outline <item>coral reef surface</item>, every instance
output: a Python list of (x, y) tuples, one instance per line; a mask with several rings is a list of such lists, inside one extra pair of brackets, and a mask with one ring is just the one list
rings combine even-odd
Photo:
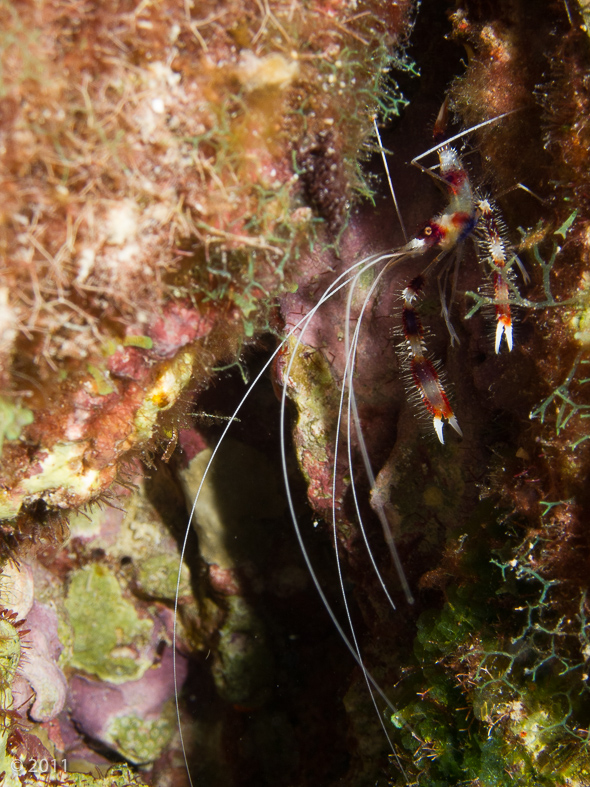
[[(4, 192), (0, 220), (0, 558), (0, 772), (9, 787), (38, 783), (180, 787), (192, 780), (212, 787), (262, 785), (583, 786), (590, 783), (588, 536), (589, 186), (590, 44), (587, 3), (531, 0), (388, 2), (130, 2), (17, 1), (0, 3), (0, 170)], [(472, 129), (454, 142), (471, 180), (503, 213), (510, 254), (514, 349), (494, 352), (492, 272), (469, 237), (453, 255), (388, 256), (406, 242), (386, 189), (371, 120), (378, 116), (406, 235), (412, 237), (446, 206), (448, 187), (438, 188), (432, 126), (444, 126), (447, 137)], [(418, 308), (431, 354), (441, 360), (461, 430), (440, 444), (409, 402), (401, 328), (402, 290), (419, 274), (425, 282)], [(371, 702), (368, 674), (351, 657), (316, 592), (309, 568), (347, 637), (353, 635), (378, 691)], [(232, 422), (246, 379), (255, 379), (278, 344), (271, 382), (263, 377)], [(294, 422), (282, 457), (277, 434), (283, 390)], [(354, 402), (341, 394), (361, 314), (354, 370)], [(385, 543), (393, 535), (409, 589), (405, 591)], [(355, 422), (358, 415), (372, 470), (369, 479)], [(360, 275), (324, 302), (322, 297), (354, 271)], [(407, 164), (425, 152), (422, 171)]]
[[(23, 2), (0, 4), (2, 139), (0, 167), (4, 194), (0, 225), (2, 276), (0, 284), (2, 451), (0, 516), (15, 523), (18, 534), (31, 524), (32, 510), (71, 510), (107, 493), (114, 480), (123, 478), (130, 452), (149, 451), (175, 436), (190, 405), (186, 391), (206, 387), (216, 367), (235, 361), (244, 342), (269, 323), (272, 296), (284, 287), (293, 261), (314, 233), (314, 216), (321, 215), (335, 233), (344, 225), (353, 190), (365, 187), (357, 165), (357, 151), (370, 132), (370, 116), (380, 100), (394, 107), (381, 88), (382, 75), (407, 31), (409, 2), (387, 7), (371, 0), (354, 9), (307, 5), (296, 11), (289, 3), (273, 8), (253, 2), (191, 5), (114, 2), (76, 6), (69, 3)], [(321, 170), (339, 172), (332, 185), (323, 182)]]
[[(280, 301), (287, 325), (295, 325), (305, 313), (313, 316), (299, 344), (291, 340), (277, 370), (296, 406), (295, 444), (313, 508), (331, 523), (344, 577), (342, 586), (366, 665), (390, 701), (382, 726), (366, 692), (367, 676), (359, 669), (346, 697), (357, 746), (347, 776), (351, 784), (585, 785), (590, 774), (587, 701), (588, 637), (588, 396), (586, 315), (588, 264), (588, 34), (578, 6), (554, 3), (540, 21), (536, 4), (524, 1), (489, 7), (483, 3), (462, 1), (445, 14), (425, 3), (413, 34), (414, 54), (422, 73), (421, 84), (407, 90), (410, 105), (384, 142), (407, 161), (433, 146), (431, 127), (446, 94), (449, 110), (468, 128), (493, 120), (457, 142), (471, 177), (486, 196), (496, 197), (506, 218), (516, 276), (509, 295), (516, 318), (514, 351), (493, 352), (493, 298), (487, 272), (468, 243), (453, 257), (433, 263), (434, 256), (393, 263), (373, 291), (376, 273), (369, 258), (352, 297), (340, 292), (315, 317), (312, 310), (336, 277), (374, 249), (370, 239), (382, 236), (362, 211), (352, 219), (337, 254), (320, 251), (309, 259), (306, 271), (317, 270), (324, 254), (334, 271), (320, 285), (312, 276)], [(425, 342), (435, 357), (443, 359), (463, 437), (447, 434), (444, 446), (433, 440), (431, 420), (422, 426), (407, 401), (415, 382), (403, 379), (403, 347), (400, 294), (418, 272), (429, 274), (419, 309), (430, 330)], [(393, 159), (393, 177), (410, 236), (445, 205), (422, 171), (405, 177)], [(375, 513), (382, 511), (395, 538), (414, 603), (407, 603)], [(348, 347), (361, 314), (363, 320), (355, 362), (353, 405), (343, 395)], [(376, 479), (368, 482), (354, 420), (357, 409)], [(397, 609), (392, 610), (366, 554), (367, 540)], [(458, 340), (453, 347), (440, 309), (441, 290)], [(469, 61), (460, 76), (448, 72), (461, 46)], [(389, 781), (379, 782), (375, 763), (390, 753)]]

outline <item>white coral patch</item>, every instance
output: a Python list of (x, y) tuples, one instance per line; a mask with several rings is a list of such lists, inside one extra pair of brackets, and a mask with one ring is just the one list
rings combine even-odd
[(136, 112), (134, 117), (141, 139), (145, 143), (156, 142), (156, 132), (158, 129), (160, 121), (158, 115), (153, 109), (149, 102), (141, 105)]
[(15, 323), (15, 316), (14, 311), (9, 303), (9, 287), (0, 287), (0, 358), (10, 353), (17, 334)]
[(16, 612), (19, 620), (24, 620), (32, 607), (34, 600), (34, 584), (33, 573), (30, 567), (24, 562), (17, 563), (8, 561), (0, 573), (0, 601), (3, 607), (12, 611)]
[(172, 360), (159, 376), (152, 388), (147, 391), (144, 400), (135, 417), (135, 428), (138, 439), (144, 440), (149, 438), (160, 412), (169, 408), (174, 404), (192, 376), (193, 360), (191, 353), (181, 353)]
[(110, 245), (119, 246), (123, 246), (136, 237), (138, 229), (138, 213), (136, 205), (129, 200), (124, 200), (113, 205), (108, 212), (105, 225), (106, 235), (106, 242)]
[(242, 50), (237, 71), (237, 76), (247, 91), (251, 91), (274, 87), (285, 88), (295, 79), (299, 72), (299, 63), (294, 59), (288, 59), (284, 55), (277, 53), (270, 54), (260, 58), (249, 50)]
[[(157, 62), (150, 65), (147, 71), (142, 72), (142, 99), (138, 103), (133, 116), (140, 138), (145, 143), (158, 141), (162, 142), (168, 138), (168, 129), (166, 123), (166, 117), (171, 108), (175, 106), (182, 97), (179, 87), (181, 76), (164, 63)], [(167, 148), (169, 143), (165, 143), (162, 147)], [(172, 116), (168, 119), (172, 121)]]
[(170, 91), (178, 86), (181, 77), (180, 73), (173, 71), (170, 66), (162, 62), (158, 61), (149, 65), (149, 71), (150, 76), (148, 80), (149, 87), (153, 89), (166, 86)]
[(555, 726), (545, 711), (539, 711), (529, 715), (521, 714), (512, 726), (513, 732), (517, 735), (520, 742), (529, 752), (535, 759), (547, 748), (548, 744), (547, 731)]
[(141, 250), (137, 242), (126, 244), (116, 255), (114, 255), (117, 261), (120, 265), (125, 265), (133, 262), (140, 256)]
[(93, 269), (96, 257), (95, 249), (88, 247), (81, 250), (78, 259), (78, 272), (75, 280), (77, 284), (83, 284), (87, 279)]
[(53, 489), (58, 490), (56, 505), (61, 503), (61, 493), (71, 491), (84, 500), (91, 496), (99, 479), (99, 470), (85, 467), (84, 460), (89, 447), (86, 442), (56, 444), (41, 463), (41, 468), (40, 472), (25, 479), (20, 484), (28, 494), (39, 494)]
[(0, 489), (0, 518), (10, 519), (17, 515), (22, 501), (19, 494), (10, 493)]

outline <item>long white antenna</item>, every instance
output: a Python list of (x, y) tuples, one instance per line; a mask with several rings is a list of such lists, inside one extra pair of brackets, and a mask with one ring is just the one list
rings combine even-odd
[(496, 122), (506, 117), (521, 111), (522, 108), (516, 108), (475, 125), (465, 130), (460, 132), (436, 145), (412, 159), (411, 163), (414, 165), (422, 166), (417, 164), (420, 160), (443, 147), (450, 145), (455, 141), (462, 138), (471, 133)]
[[(225, 427), (220, 438), (212, 452), (200, 482), (193, 501), (180, 551), (174, 606), (172, 646), (173, 667), (176, 713), (181, 747), (190, 785), (194, 787), (188, 764), (188, 756), (181, 722), (176, 649), (178, 638), (178, 614), (182, 565), (186, 553), (192, 520), (207, 476), (223, 440), (236, 419), (254, 387), (263, 376), (281, 350), (292, 336), (297, 336), (299, 331), (303, 334), (316, 313), (326, 301), (336, 293), (350, 284), (359, 268), (366, 269), (384, 262), (389, 263), (407, 255), (394, 253), (372, 255), (355, 264), (339, 275), (326, 290), (313, 309), (292, 328), (267, 361), (249, 386)], [(322, 588), (311, 562), (300, 532), (294, 504), (288, 482), (286, 439), (286, 385), (284, 385), (281, 398), (280, 437), (283, 474), (287, 482), (286, 490), (288, 506), (298, 542), (313, 582), (328, 613), (346, 646), (355, 660), (359, 663), (359, 656), (340, 624)], [(378, 694), (393, 713), (397, 711), (375, 679), (360, 662), (360, 666)], [(292, 353), (284, 379), (289, 379), (297, 348), (301, 344), (299, 339)]]
[(399, 223), (406, 243), (408, 242), (408, 237), (405, 228), (393, 185), (391, 178), (385, 153), (376, 119), (377, 118), (373, 117), (373, 124), (379, 144), (379, 148), (382, 157), (384, 168), (389, 186), (390, 191), (396, 211)]

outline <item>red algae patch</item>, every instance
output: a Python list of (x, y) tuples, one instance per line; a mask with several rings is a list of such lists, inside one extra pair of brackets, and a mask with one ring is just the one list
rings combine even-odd
[[(191, 406), (187, 388), (205, 388), (219, 366), (236, 361), (244, 343), (268, 324), (272, 301), (292, 274), (293, 262), (314, 236), (313, 213), (336, 232), (345, 220), (354, 189), (362, 187), (356, 161), (379, 101), (381, 76), (408, 35), (412, 2), (398, 3), (393, 13), (372, 0), (333, 8), (314, 2), (293, 12), (291, 3), (276, 3), (271, 10), (257, 3), (138, 4), (108, 1), (91, 7), (23, 0), (0, 7), (0, 176), (4, 196), (0, 212), (0, 376), (6, 420), (0, 482), (0, 518), (11, 519), (41, 498), (51, 508), (78, 507), (106, 492), (131, 451), (152, 451), (159, 441), (161, 412), (179, 428)], [(297, 162), (311, 149), (321, 165), (339, 169), (329, 200), (318, 200), (310, 174), (300, 174)]]

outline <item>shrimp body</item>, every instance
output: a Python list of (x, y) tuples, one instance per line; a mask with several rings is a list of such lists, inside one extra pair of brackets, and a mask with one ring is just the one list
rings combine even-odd
[[(437, 364), (428, 356), (427, 337), (417, 306), (426, 285), (427, 271), (453, 252), (470, 234), (475, 236), (480, 256), (484, 256), (492, 268), (498, 325), (496, 339), (497, 353), (503, 338), (512, 349), (512, 325), (510, 312), (508, 276), (510, 267), (506, 234), (491, 205), (480, 198), (456, 150), (448, 142), (436, 147), (439, 161), (436, 174), (427, 170), (441, 182), (447, 194), (447, 205), (404, 245), (388, 253), (372, 255), (351, 265), (337, 276), (318, 297), (315, 291), (310, 308), (303, 300), (285, 337), (257, 375), (235, 409), (210, 457), (194, 499), (189, 521), (192, 517), (207, 474), (220, 446), (253, 388), (274, 362), (280, 390), (280, 438), (281, 460), (289, 513), (310, 576), (326, 609), (343, 641), (360, 668), (393, 757), (399, 758), (390, 737), (390, 729), (383, 717), (381, 702), (396, 714), (396, 709), (366, 666), (350, 613), (339, 551), (342, 547), (339, 525), (342, 518), (344, 487), (349, 484), (359, 527), (376, 576), (392, 609), (394, 602), (374, 557), (364, 528), (360, 492), (355, 485), (354, 459), (361, 456), (369, 486), (374, 491), (378, 486), (363, 434), (361, 415), (355, 392), (356, 360), (364, 355), (358, 341), (364, 315), (369, 313), (380, 283), (389, 267), (436, 249), (435, 258), (427, 263), (422, 273), (409, 281), (402, 292), (401, 321), (404, 340), (404, 362), (417, 398), (431, 419), (438, 440), (444, 444), (444, 425), (448, 424), (460, 437), (462, 432), (440, 377)], [(339, 291), (347, 292), (344, 344), (345, 365), (343, 370), (337, 422), (334, 428), (331, 460), (334, 464), (331, 479), (322, 476), (325, 458), (309, 471), (311, 490), (314, 471), (322, 480), (321, 499), (331, 500), (331, 515), (334, 546), (346, 622), (332, 608), (306, 548), (289, 479), (287, 427), (287, 399), (292, 396), (301, 372), (295, 365), (298, 353), (302, 356), (306, 336), (314, 332), (314, 318)], [(388, 507), (377, 494), (372, 496), (371, 506), (378, 518), (404, 593), (409, 603), (414, 601), (394, 541)], [(369, 278), (360, 279), (368, 271), (374, 271), (373, 281), (365, 295), (360, 313), (354, 297)], [(342, 481), (338, 458), (345, 450), (348, 461), (348, 482)], [(323, 425), (315, 425), (309, 432), (321, 446)], [(176, 617), (180, 584), (180, 573), (177, 582), (173, 639), (176, 643)], [(183, 557), (187, 546), (188, 529), (182, 547)], [(448, 313), (445, 317), (450, 328)]]
[[(513, 348), (513, 327), (510, 303), (510, 247), (506, 228), (491, 200), (481, 198), (473, 186), (457, 152), (450, 144), (444, 143), (427, 152), (437, 151), (439, 161), (438, 174), (425, 170), (444, 184), (449, 194), (449, 201), (445, 210), (430, 220), (416, 236), (406, 243), (402, 250), (408, 256), (420, 255), (430, 248), (437, 248), (441, 251), (429, 267), (457, 248), (470, 234), (475, 236), (478, 256), (488, 264), (492, 271), (496, 317), (495, 353), (499, 353), (503, 337), (509, 350)], [(402, 322), (404, 335), (410, 354), (410, 372), (420, 399), (433, 419), (433, 425), (439, 440), (443, 442), (443, 421), (448, 422), (457, 433), (461, 432), (435, 366), (426, 354), (423, 330), (414, 305), (425, 284), (425, 275), (413, 279), (403, 292)], [(459, 339), (451, 326), (447, 307), (443, 300), (442, 312), (453, 341)]]
[[(475, 228), (479, 218), (476, 197), (467, 173), (456, 151), (449, 144), (438, 148), (440, 179), (449, 190), (450, 196), (447, 208), (428, 222), (418, 235), (406, 244), (403, 251), (410, 256), (416, 256), (431, 248), (440, 248), (440, 253), (435, 262), (456, 248)], [(434, 430), (440, 442), (444, 444), (443, 421), (447, 422), (458, 434), (462, 433), (434, 363), (427, 355), (422, 324), (414, 305), (427, 282), (424, 275), (413, 279), (403, 291), (402, 328), (410, 356), (410, 373), (421, 402), (432, 417)]]
[(436, 247), (446, 253), (452, 250), (474, 230), (478, 219), (475, 195), (470, 182), (468, 174), (455, 150), (450, 145), (444, 145), (439, 150), (440, 173), (439, 178), (449, 190), (450, 198), (447, 208), (427, 223), (420, 233), (406, 244), (405, 250), (411, 255), (419, 254), (429, 248)]

